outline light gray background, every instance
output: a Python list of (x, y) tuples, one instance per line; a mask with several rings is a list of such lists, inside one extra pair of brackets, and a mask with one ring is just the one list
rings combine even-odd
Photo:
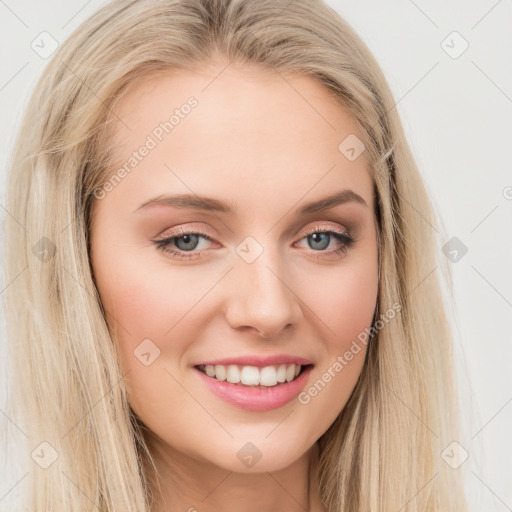
[[(329, 0), (330, 4), (355, 28), (377, 58), (393, 90), (408, 138), (423, 176), (443, 218), (449, 238), (456, 236), (467, 246), (468, 252), (456, 263), (451, 263), (454, 274), (456, 297), (454, 324), (457, 334), (456, 350), (461, 385), (468, 398), (463, 401), (462, 411), (469, 438), (464, 447), (470, 454), (463, 466), (468, 474), (467, 488), (472, 511), (499, 512), (512, 509), (512, 384), (510, 372), (512, 360), (512, 176), (510, 158), (512, 119), (512, 6), (511, 0), (468, 2), (393, 0), (385, 2), (374, 0), (353, 1)], [(76, 26), (106, 2), (100, 1), (28, 1), (0, 0), (0, 102), (1, 116), (0, 221), (5, 217), (5, 176), (12, 143), (24, 105), (46, 63), (31, 49), (31, 42), (44, 30), (61, 43)], [(24, 489), (26, 471), (30, 471), (30, 458), (21, 453), (19, 460), (7, 462), (0, 475), (0, 510), (11, 510), (7, 504)], [(4, 410), (8, 378), (3, 376), (0, 397), (0, 413)], [(5, 357), (2, 327), (0, 349), (3, 363)], [(8, 285), (2, 276), (0, 291)], [(470, 46), (465, 52), (457, 56), (466, 43)], [(3, 413), (0, 420), (10, 422)]]

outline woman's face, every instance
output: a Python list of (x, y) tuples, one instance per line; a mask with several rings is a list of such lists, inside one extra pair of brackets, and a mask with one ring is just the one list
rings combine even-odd
[[(117, 338), (119, 355), (132, 408), (162, 449), (236, 472), (273, 471), (287, 467), (308, 451), (338, 416), (354, 388), (364, 362), (365, 346), (356, 337), (370, 326), (377, 299), (378, 250), (372, 184), (357, 125), (338, 105), (326, 88), (310, 78), (224, 65), (200, 72), (172, 71), (132, 88), (115, 109), (115, 174), (107, 185), (96, 191), (91, 226), (91, 256), (95, 279), (110, 326)], [(294, 363), (304, 363), (297, 380), (287, 381), (295, 377)]]

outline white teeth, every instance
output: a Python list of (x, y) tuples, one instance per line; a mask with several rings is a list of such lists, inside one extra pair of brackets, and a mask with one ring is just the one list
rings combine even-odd
[(287, 382), (289, 382), (293, 380), (295, 375), (295, 364), (291, 364), (287, 369), (286, 374), (286, 378)]
[(264, 386), (275, 386), (277, 383), (277, 372), (274, 366), (269, 366), (261, 369), (259, 377), (260, 384)]
[(253, 366), (244, 366), (241, 371), (240, 376), (241, 374), (240, 380), (242, 384), (249, 385), (260, 385), (260, 377), (258, 368)]
[(214, 377), (218, 379), (216, 380), (222, 381), (226, 380), (226, 369), (224, 365), (215, 365), (214, 369), (215, 371), (214, 375), (211, 377)]
[(286, 366), (287, 365), (283, 364), (279, 366), (277, 373), (277, 381), (281, 383), (285, 382), (286, 378)]
[(200, 367), (209, 377), (213, 377), (220, 381), (226, 381), (235, 384), (240, 384), (250, 386), (263, 386), (270, 387), (275, 386), (279, 383), (290, 382), (298, 376), (302, 367), (294, 364), (282, 364), (278, 366), (268, 366), (261, 368), (254, 366), (222, 365), (207, 365)]
[(240, 382), (240, 371), (237, 365), (228, 365), (226, 374), (227, 376), (227, 381), (231, 383), (235, 383), (235, 384)]

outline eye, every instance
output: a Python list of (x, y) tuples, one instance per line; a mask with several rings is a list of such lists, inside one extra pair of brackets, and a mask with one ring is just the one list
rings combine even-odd
[[(199, 232), (185, 231), (181, 228), (179, 234), (171, 236), (161, 240), (153, 240), (158, 249), (169, 254), (174, 258), (183, 259), (198, 258), (201, 254), (201, 252), (197, 252), (198, 246), (201, 238), (212, 243), (212, 239), (206, 234)], [(199, 248), (204, 250), (204, 247)]]
[[(348, 231), (335, 230), (326, 228), (326, 227), (317, 226), (306, 231), (305, 235), (301, 240), (306, 239), (309, 245), (319, 255), (312, 255), (313, 257), (336, 256), (344, 255), (353, 244), (355, 241)], [(339, 247), (328, 251), (324, 251), (330, 245), (333, 240), (338, 243)]]

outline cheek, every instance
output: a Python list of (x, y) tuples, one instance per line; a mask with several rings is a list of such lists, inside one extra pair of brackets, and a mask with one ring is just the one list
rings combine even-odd
[(190, 282), (189, 273), (177, 271), (171, 271), (165, 263), (157, 258), (148, 258), (148, 247), (132, 250), (115, 251), (111, 247), (104, 250), (99, 250), (93, 258), (93, 264), (97, 284), (101, 299), (111, 324), (125, 344), (139, 343), (145, 338), (162, 339), (200, 298), (203, 287)]
[(337, 348), (341, 351), (347, 343), (354, 339), (371, 324), (376, 304), (378, 283), (376, 278), (369, 272), (365, 274), (350, 273), (342, 278), (336, 286), (331, 285), (329, 288), (331, 296), (336, 296), (329, 307), (326, 303), (323, 310), (329, 314), (329, 324), (334, 332)]
[(325, 350), (321, 365), (316, 367), (299, 401), (314, 417), (321, 418), (322, 428), (326, 429), (335, 419), (346, 403), (356, 384), (362, 369), (367, 349), (368, 335), (376, 305), (378, 290), (378, 273), (376, 253), (369, 252), (370, 258), (339, 267), (327, 277), (322, 277), (320, 286), (314, 287), (317, 276), (312, 276), (304, 286), (303, 291), (310, 290), (310, 294), (304, 295), (304, 302), (308, 304), (317, 320), (316, 325), (322, 333)]
[(316, 323), (325, 335), (325, 339), (330, 353), (344, 351), (359, 334), (370, 327), (376, 305), (378, 290), (377, 264), (370, 259), (369, 263), (361, 261), (356, 264), (349, 264), (341, 266), (335, 270), (331, 269), (323, 275), (313, 275), (303, 282), (302, 293), (304, 302), (309, 306), (317, 320)]
[[(105, 308), (111, 332), (115, 333), (117, 352), (131, 407), (139, 417), (146, 419), (151, 411), (160, 410), (164, 407), (180, 407), (180, 393), (164, 393), (165, 385), (171, 385), (171, 377), (165, 374), (163, 361), (169, 346), (164, 350), (163, 340), (168, 339), (164, 335), (178, 320), (181, 311), (180, 302), (174, 292), (170, 292), (161, 279), (157, 280), (148, 272), (140, 272), (141, 267), (135, 264), (133, 259), (117, 258), (114, 272), (107, 275), (103, 266), (99, 272), (104, 275), (97, 280), (102, 302)], [(176, 338), (171, 350), (179, 352), (179, 339)], [(162, 401), (166, 396), (165, 405)]]
[(193, 341), (199, 339), (201, 331), (207, 328), (207, 314), (201, 301), (216, 281), (211, 275), (201, 279), (192, 279), (185, 268), (171, 271), (166, 261), (148, 261), (147, 250), (121, 251), (110, 250), (98, 251), (92, 259), (99, 294), (105, 309), (110, 329), (117, 339), (117, 351), (132, 407), (136, 412), (148, 408), (152, 410), (166, 395), (163, 389), (168, 390), (165, 407), (173, 406), (180, 407), (180, 400), (184, 400), (183, 394), (171, 375), (178, 376), (184, 355)]

